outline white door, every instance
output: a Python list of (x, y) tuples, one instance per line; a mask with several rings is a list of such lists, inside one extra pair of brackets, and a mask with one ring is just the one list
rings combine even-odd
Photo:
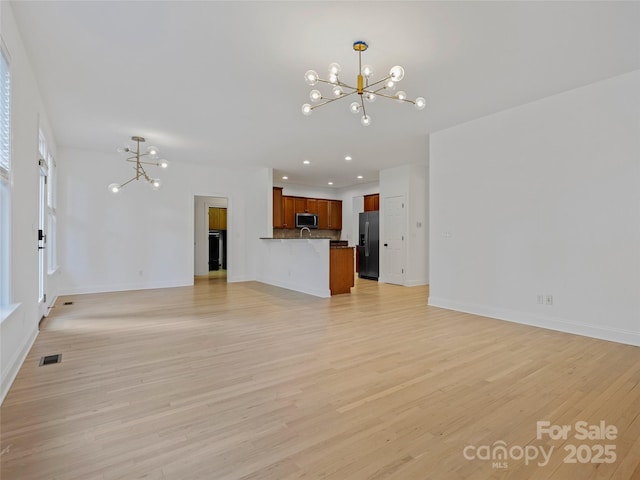
[(405, 266), (406, 210), (404, 196), (384, 197), (384, 238), (382, 244), (384, 259), (384, 281), (390, 283), (404, 285)]
[(40, 317), (46, 316), (47, 312), (46, 286), (47, 272), (47, 255), (45, 255), (45, 251), (47, 244), (46, 213), (48, 193), (47, 192), (47, 180), (48, 170), (46, 161), (40, 158), (39, 163), (40, 168), (39, 189), (38, 235), (38, 263), (39, 267), (38, 278), (38, 305)]

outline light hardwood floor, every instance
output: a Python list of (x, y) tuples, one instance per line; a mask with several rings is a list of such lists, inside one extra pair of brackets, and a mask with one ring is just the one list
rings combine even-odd
[[(253, 282), (228, 284), (223, 279), (199, 278), (194, 287), (60, 297), (1, 408), (1, 480), (57, 479), (241, 480), (347, 479), (442, 480), (469, 479), (640, 479), (640, 348), (524, 326), (426, 306), (427, 287), (406, 288), (359, 280), (352, 294), (321, 299)], [(536, 421), (562, 425), (605, 422), (618, 428), (616, 440), (576, 441), (573, 430), (565, 440), (536, 439)], [(616, 459), (613, 463), (564, 464), (566, 445), (589, 445), (581, 451), (582, 459), (597, 445), (614, 444)], [(499, 445), (502, 440), (512, 452), (505, 468), (496, 468), (490, 460), (466, 459), (478, 447)], [(547, 466), (515, 458), (524, 447), (554, 449)], [(61, 364), (38, 367), (40, 355), (63, 353)]]

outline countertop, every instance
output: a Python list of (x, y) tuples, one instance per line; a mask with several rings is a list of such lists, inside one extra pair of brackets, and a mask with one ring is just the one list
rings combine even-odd
[(329, 237), (311, 237), (295, 238), (297, 237), (291, 238), (267, 237), (259, 237), (260, 239), (267, 240), (333, 240)]

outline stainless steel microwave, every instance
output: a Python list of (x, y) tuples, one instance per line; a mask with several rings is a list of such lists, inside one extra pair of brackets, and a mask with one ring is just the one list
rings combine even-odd
[(310, 213), (296, 213), (295, 216), (296, 228), (308, 227), (309, 228), (318, 228), (318, 215)]

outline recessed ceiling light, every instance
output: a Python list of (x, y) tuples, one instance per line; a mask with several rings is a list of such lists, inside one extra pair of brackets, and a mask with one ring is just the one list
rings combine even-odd
[(311, 163), (310, 162), (309, 160), (305, 160), (304, 159), (303, 164), (307, 165)]
[(330, 181), (329, 180), (328, 185), (333, 185), (333, 183), (334, 182)]
[(363, 176), (362, 175), (358, 175), (357, 178), (358, 179), (363, 179)]
[(345, 157), (345, 161), (351, 161), (352, 159), (353, 158), (349, 155), (348, 155), (346, 156)]
[(284, 180), (286, 180), (290, 177), (286, 176), (282, 176), (283, 181)]

